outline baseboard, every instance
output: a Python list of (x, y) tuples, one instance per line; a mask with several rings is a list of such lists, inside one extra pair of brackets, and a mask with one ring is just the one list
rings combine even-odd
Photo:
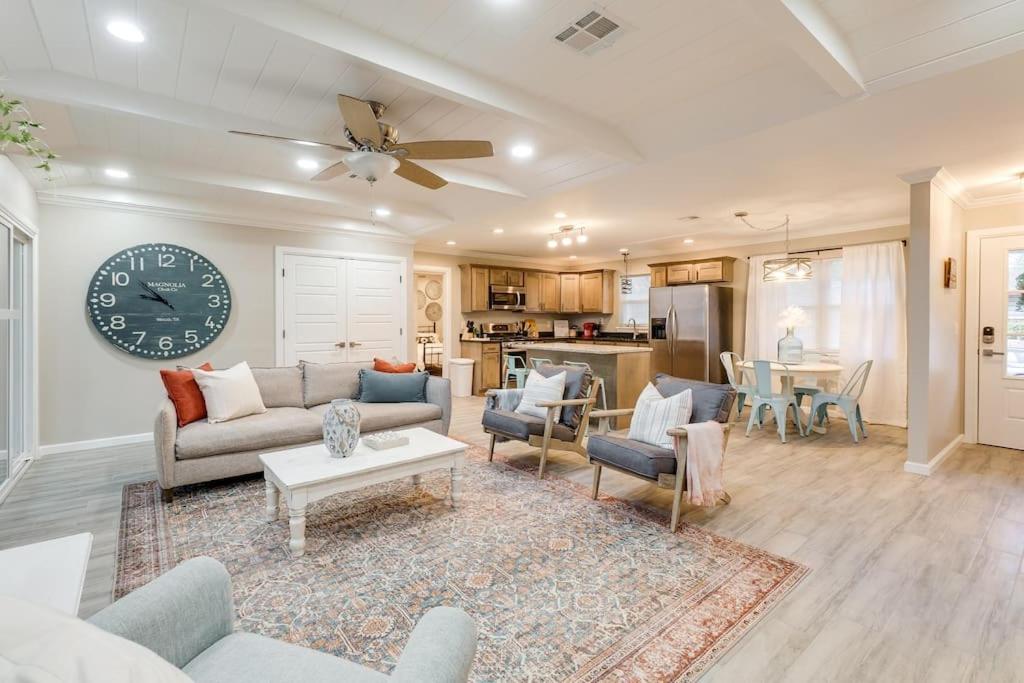
[(84, 451), (88, 450), (152, 442), (154, 433), (142, 433), (71, 442), (42, 445), (38, 452), (42, 456), (64, 453)]
[(908, 461), (904, 463), (904, 470), (909, 473), (925, 476), (930, 476), (948, 456), (954, 452), (964, 441), (964, 435), (960, 434), (953, 439), (926, 464), (916, 463)]

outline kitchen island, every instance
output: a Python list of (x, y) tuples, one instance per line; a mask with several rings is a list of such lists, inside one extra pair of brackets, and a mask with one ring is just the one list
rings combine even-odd
[[(505, 345), (509, 351), (518, 350), (526, 352), (528, 364), (532, 367), (534, 359), (546, 359), (557, 365), (567, 361), (587, 362), (595, 374), (604, 381), (608, 409), (634, 407), (637, 398), (651, 377), (650, 347), (636, 346), (555, 342), (548, 343), (522, 342), (511, 342)], [(629, 417), (618, 418), (616, 428), (626, 428), (630, 421)], [(601, 409), (600, 402), (595, 409)]]

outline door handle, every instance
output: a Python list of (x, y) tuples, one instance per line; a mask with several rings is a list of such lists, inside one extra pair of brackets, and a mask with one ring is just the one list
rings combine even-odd
[(983, 349), (981, 352), (982, 356), (988, 357), (997, 356), (1004, 356), (1006, 352), (1001, 352), (995, 351), (991, 349)]
[(348, 345), (350, 347), (354, 347), (361, 346), (362, 344), (358, 342), (349, 342)]
[(346, 344), (346, 342), (342, 341), (340, 341), (334, 344), (337, 348), (345, 348)]

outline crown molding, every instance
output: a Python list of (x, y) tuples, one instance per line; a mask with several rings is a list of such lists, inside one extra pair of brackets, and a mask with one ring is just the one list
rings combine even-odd
[(964, 189), (963, 185), (942, 166), (925, 168), (899, 175), (900, 179), (910, 185), (929, 182), (937, 187), (953, 201), (963, 209), (971, 208), (971, 199)]
[(307, 233), (315, 233), (371, 239), (399, 244), (415, 245), (415, 239), (401, 235), (364, 231), (288, 221), (278, 221), (262, 219), (241, 214), (222, 213), (170, 207), (134, 202), (128, 203), (92, 198), (47, 194), (41, 191), (36, 194), (39, 204), (98, 210), (112, 210), (164, 217), (210, 222), (234, 226)]

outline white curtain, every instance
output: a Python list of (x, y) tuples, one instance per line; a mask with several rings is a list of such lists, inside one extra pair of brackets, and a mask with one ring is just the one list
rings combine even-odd
[(749, 260), (745, 325), (745, 339), (743, 357), (749, 360), (765, 359), (772, 360), (777, 359), (777, 344), (784, 331), (778, 327), (779, 316), (788, 304), (784, 283), (764, 283), (763, 278), (763, 270), (764, 262), (771, 259), (784, 258), (786, 254), (770, 254), (766, 255), (752, 256)]
[(869, 422), (906, 427), (907, 358), (906, 323), (906, 280), (903, 247), (901, 241), (848, 247), (843, 248), (842, 306), (840, 332), (840, 362), (844, 368), (844, 380), (864, 360), (874, 361), (860, 404), (864, 418)]

